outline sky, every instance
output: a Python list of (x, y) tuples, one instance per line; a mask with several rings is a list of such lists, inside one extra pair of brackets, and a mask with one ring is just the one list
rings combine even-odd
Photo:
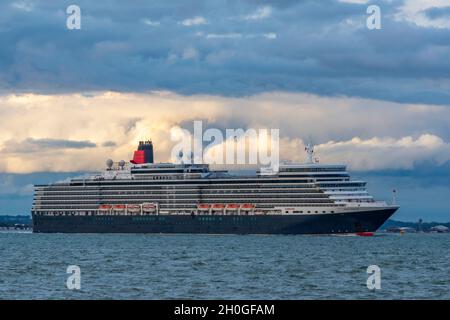
[[(450, 221), (450, 52), (450, 0), (366, 0), (240, 1), (230, 0), (188, 1), (112, 1), (48, 1), (16, 0), (0, 2), (0, 214), (29, 214), (34, 184), (51, 182), (102, 169), (107, 158), (130, 160), (137, 141), (150, 138), (154, 141), (156, 161), (169, 161), (173, 142), (169, 139), (173, 130), (192, 127), (193, 121), (200, 120), (209, 128), (278, 128), (280, 132), (280, 155), (282, 160), (300, 162), (305, 159), (304, 146), (311, 139), (316, 146), (317, 157), (324, 163), (345, 163), (355, 178), (367, 180), (369, 191), (379, 199), (390, 201), (392, 189), (396, 189), (401, 208), (393, 218), (401, 220)], [(68, 30), (66, 8), (73, 3), (81, 8), (81, 29)], [(377, 4), (381, 11), (381, 29), (367, 29), (368, 6)]]

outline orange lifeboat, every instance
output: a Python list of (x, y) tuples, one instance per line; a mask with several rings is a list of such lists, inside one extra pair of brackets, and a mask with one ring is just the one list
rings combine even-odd
[(223, 210), (225, 207), (225, 205), (223, 204), (213, 204), (212, 207), (213, 210)]
[(198, 204), (198, 209), (203, 210), (209, 210), (210, 207), (212, 207), (208, 204)]
[(143, 203), (142, 206), (143, 211), (146, 212), (152, 212), (156, 211), (156, 204), (152, 203)]
[(235, 210), (239, 209), (239, 204), (229, 204), (225, 207), (230, 210)]
[(138, 204), (128, 204), (127, 207), (127, 211), (130, 212), (140, 212), (141, 208), (142, 207)]
[(256, 207), (252, 204), (244, 204), (241, 206), (241, 210), (251, 210), (255, 208)]
[(107, 204), (103, 204), (99, 206), (99, 210), (105, 211), (106, 210), (110, 211), (109, 210), (113, 207), (112, 206)]
[(114, 205), (113, 208), (113, 210), (118, 211), (124, 211), (126, 207), (126, 206), (122, 204), (117, 204), (119, 205)]

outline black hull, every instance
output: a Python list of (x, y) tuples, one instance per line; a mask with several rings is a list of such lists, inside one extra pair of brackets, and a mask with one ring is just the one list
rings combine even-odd
[(164, 233), (197, 234), (327, 234), (375, 232), (398, 208), (386, 208), (376, 210), (328, 214), (298, 215), (287, 215), (211, 216), (201, 215), (197, 216), (183, 215), (135, 216), (45, 216), (33, 215), (33, 232), (40, 233)]

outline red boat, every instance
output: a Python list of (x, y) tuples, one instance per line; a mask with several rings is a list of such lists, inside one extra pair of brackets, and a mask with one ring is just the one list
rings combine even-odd
[(356, 233), (356, 235), (366, 237), (370, 236), (374, 236), (374, 232), (358, 232), (360, 233)]

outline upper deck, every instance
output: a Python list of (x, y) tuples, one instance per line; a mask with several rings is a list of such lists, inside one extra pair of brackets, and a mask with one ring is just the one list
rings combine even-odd
[(371, 206), (375, 204), (373, 197), (366, 191), (366, 181), (352, 181), (345, 165), (339, 164), (322, 164), (312, 160), (302, 164), (282, 163), (275, 171), (261, 169), (250, 174), (232, 173), (225, 170), (212, 170), (208, 164), (198, 163), (153, 163), (145, 159), (153, 159), (152, 153), (144, 154), (150, 149), (150, 143), (140, 145), (144, 150), (140, 150), (128, 164), (123, 160), (115, 163), (111, 160), (107, 160), (107, 168), (101, 172), (46, 185), (36, 185), (33, 209), (45, 212), (82, 212), (97, 213), (103, 206), (133, 208), (138, 206), (142, 209), (146, 203), (155, 203), (162, 212), (193, 212), (207, 206), (211, 208), (215, 206), (231, 207), (250, 206), (256, 210), (271, 212), (282, 207), (310, 207), (331, 208), (320, 210), (329, 212), (332, 208), (356, 205)]

